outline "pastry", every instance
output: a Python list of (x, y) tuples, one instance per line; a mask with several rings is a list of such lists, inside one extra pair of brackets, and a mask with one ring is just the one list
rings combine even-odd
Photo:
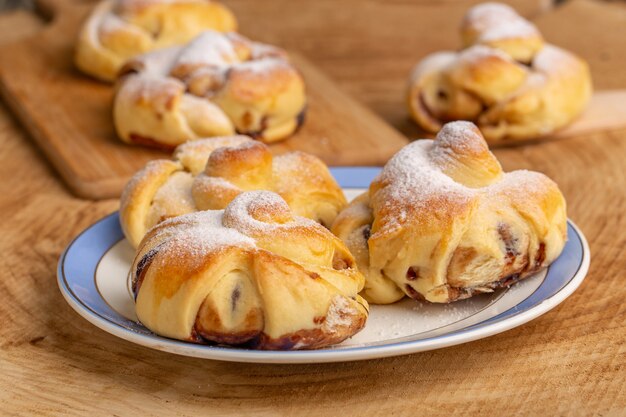
[(266, 191), (252, 191), (240, 194), (223, 210), (202, 211), (166, 220), (151, 230), (142, 241), (131, 270), (132, 288), (136, 298), (136, 311), (139, 319), (147, 328), (162, 336), (201, 343), (214, 343), (270, 350), (313, 349), (339, 343), (362, 329), (368, 316), (368, 303), (358, 295), (365, 279), (356, 269), (354, 259), (343, 243), (324, 227), (308, 219), (297, 217), (277, 194)]
[(97, 5), (87, 19), (80, 33), (75, 54), (75, 62), (80, 70), (103, 81), (113, 81), (124, 62), (137, 55), (153, 50), (186, 43), (201, 32), (208, 29), (223, 31), (233, 31), (238, 28), (234, 15), (224, 6), (211, 0), (104, 0)]
[(121, 198), (120, 219), (123, 231), (130, 242), (135, 247), (150, 228), (165, 219), (200, 210), (224, 209), (240, 192), (252, 190), (270, 190), (278, 193), (297, 215), (309, 218), (329, 227), (338, 213), (345, 207), (346, 201), (343, 192), (321, 160), (312, 155), (301, 152), (293, 152), (278, 156), (273, 156), (266, 145), (245, 136), (213, 138), (189, 142), (178, 147), (172, 160), (156, 160), (150, 162), (130, 180), (124, 190)]
[(287, 138), (298, 129), (303, 121), (306, 100), (304, 82), (297, 70), (291, 65), (284, 51), (273, 46), (253, 42), (235, 33), (224, 34), (207, 30), (184, 46), (173, 47), (142, 55), (127, 62), (121, 72), (122, 76), (114, 100), (114, 123), (120, 138), (129, 143), (167, 148), (198, 138), (242, 133), (264, 142), (272, 142)]
[(405, 296), (440, 303), (455, 301), (510, 285), (547, 267), (559, 256), (566, 242), (566, 203), (556, 184), (543, 174), (524, 170), (504, 173), (476, 126), (470, 122), (446, 123), (434, 140), (419, 140), (406, 146), (390, 160), (368, 190), (338, 215), (331, 230), (343, 240), (356, 258), (359, 269), (366, 277), (365, 289), (362, 294), (368, 301), (382, 304), (395, 302)]
[(568, 124), (582, 112), (590, 98), (592, 86), (588, 65), (574, 54), (546, 43), (535, 26), (520, 16), (509, 6), (496, 3), (486, 3), (470, 8), (462, 24), (463, 49), (459, 52), (440, 52), (428, 56), (415, 67), (410, 77), (407, 97), (410, 114), (420, 127), (433, 133), (439, 131), (446, 121), (463, 120), (476, 122), (489, 143), (507, 143), (543, 137)]

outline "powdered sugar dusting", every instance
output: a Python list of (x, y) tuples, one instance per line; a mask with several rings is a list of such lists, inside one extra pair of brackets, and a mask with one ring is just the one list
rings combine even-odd
[[(278, 194), (268, 191), (251, 191), (240, 194), (232, 201), (225, 210), (224, 217), (224, 224), (228, 226), (236, 229), (247, 235), (269, 235), (276, 232), (281, 229), (304, 226), (318, 228), (324, 228), (317, 223), (311, 220), (300, 217), (296, 217), (292, 216), (289, 207), (286, 203)], [(264, 221), (256, 218), (252, 215), (261, 213), (272, 217), (271, 221)]]
[(287, 59), (287, 55), (285, 51), (275, 46), (258, 42), (250, 42), (250, 44), (252, 59), (258, 59), (270, 57)]
[(187, 142), (177, 147), (173, 157), (180, 160), (184, 167), (189, 170), (195, 175), (204, 170), (207, 161), (211, 153), (217, 149), (223, 147), (234, 147), (249, 142), (255, 142), (251, 137), (241, 135), (218, 137), (213, 138), (201, 139)]
[(331, 301), (323, 327), (325, 332), (333, 333), (339, 330), (340, 328), (350, 326), (353, 322), (353, 318), (359, 314), (359, 313), (350, 303), (347, 298), (341, 295), (335, 295)]
[(501, 24), (493, 27), (481, 34), (479, 40), (486, 42), (495, 41), (505, 39), (526, 38), (524, 37), (538, 36), (539, 32), (534, 25), (527, 21), (520, 18), (517, 20), (512, 21), (507, 24)]
[(423, 210), (433, 211), (432, 204), (438, 204), (437, 212), (443, 217), (455, 205), (465, 205), (484, 194), (492, 198), (508, 192), (520, 192), (520, 186), (528, 193), (546, 186), (549, 181), (543, 174), (527, 171), (516, 171), (502, 175), (499, 181), (481, 188), (473, 188), (454, 180), (442, 171), (443, 162), (450, 161), (453, 156), (456, 164), (463, 164), (464, 157), (475, 161), (477, 156), (489, 151), (484, 139), (472, 122), (454, 122), (446, 124), (437, 136), (436, 140), (420, 140), (407, 145), (389, 161), (376, 181), (385, 186), (377, 192), (376, 200), (383, 206), (375, 208), (379, 211), (386, 211), (390, 213), (381, 224), (381, 232), (391, 232), (402, 225), (408, 218), (419, 219), (425, 216), (408, 216), (409, 212), (418, 213)]
[(195, 140), (187, 142), (178, 146), (175, 152), (175, 157), (179, 158), (183, 154), (190, 153), (203, 152), (207, 149), (213, 150), (219, 147), (232, 146), (236, 146), (246, 142), (250, 142), (254, 140), (248, 136), (242, 135), (234, 135), (232, 136), (215, 137)]
[(247, 71), (254, 72), (260, 74), (269, 74), (272, 69), (279, 68), (287, 68), (289, 65), (285, 60), (277, 58), (266, 58), (264, 59), (245, 61), (234, 65), (234, 68), (240, 71)]
[(196, 211), (196, 208), (191, 191), (191, 186), (193, 179), (189, 173), (183, 171), (179, 171), (172, 174), (159, 189), (154, 196), (150, 208), (150, 225), (156, 224), (162, 219), (180, 215)]
[[(252, 248), (256, 247), (254, 239), (241, 233), (237, 230), (223, 226), (223, 210), (210, 210), (192, 213), (166, 220), (156, 227), (153, 239), (161, 240), (160, 233), (167, 233), (170, 237), (160, 251), (168, 250), (178, 253), (183, 253), (192, 259), (199, 258), (208, 253), (228, 247), (243, 247)], [(176, 232), (172, 234), (170, 228), (176, 228)]]
[(180, 48), (176, 47), (170, 47), (161, 49), (136, 57), (134, 61), (141, 63), (142, 75), (151, 75), (155, 77), (161, 77), (169, 72), (173, 63), (174, 63), (180, 52)]
[(379, 181), (388, 185), (380, 191), (384, 194), (381, 199), (387, 207), (394, 206), (393, 215), (386, 218), (382, 231), (389, 232), (403, 224), (402, 218), (407, 216), (406, 212), (411, 206), (415, 210), (426, 210), (433, 196), (440, 195), (445, 195), (450, 199), (468, 201), (474, 196), (474, 191), (456, 182), (440, 171), (439, 167), (435, 166), (429, 156), (435, 145), (432, 140), (420, 140), (407, 145), (388, 162), (381, 174)]
[(466, 21), (479, 35), (478, 40), (486, 42), (507, 39), (540, 36), (538, 29), (531, 23), (522, 17), (518, 15), (516, 11), (508, 5), (497, 3), (483, 3), (471, 8), (466, 15)]
[(388, 162), (380, 176), (380, 181), (390, 184), (393, 198), (400, 199), (439, 192), (465, 194), (468, 190), (441, 172), (431, 161), (429, 154), (434, 148), (435, 142), (431, 140), (420, 140), (407, 145)]
[(137, 189), (139, 183), (143, 181), (147, 177), (152, 177), (162, 170), (162, 166), (164, 162), (161, 160), (154, 160), (147, 163), (144, 168), (134, 174), (127, 183), (122, 192), (120, 199), (123, 201), (128, 200), (131, 196), (131, 192)]
[(519, 16), (513, 8), (503, 3), (491, 2), (485, 2), (470, 8), (466, 14), (466, 19), (470, 21), (474, 24), (476, 29), (483, 30), (489, 27), (497, 24), (502, 20), (510, 20), (518, 18)]
[(279, 166), (281, 170), (296, 171), (301, 171), (302, 174), (309, 176), (316, 176), (319, 174), (311, 170), (309, 165), (302, 163), (302, 153), (298, 151), (280, 155), (274, 157), (274, 163)]
[(542, 73), (543, 74), (555, 74), (567, 72), (571, 72), (576, 73), (580, 67), (577, 57), (562, 49), (553, 45), (545, 45), (535, 56), (532, 63), (533, 69)]
[(318, 163), (310, 158), (310, 156), (301, 152), (290, 152), (290, 153), (277, 156), (273, 158), (273, 171), (275, 191), (280, 194), (293, 192), (299, 190), (304, 183), (308, 184), (310, 189), (316, 188), (326, 189), (339, 186), (331, 184), (327, 181), (331, 176), (323, 165)]
[[(282, 67), (289, 68), (290, 64), (284, 51), (274, 46), (253, 42), (242, 36), (234, 33), (222, 33), (207, 29), (186, 45), (172, 47), (154, 51), (143, 55), (134, 60), (142, 64), (139, 70), (160, 77), (177, 77), (186, 82), (190, 82), (195, 77), (203, 75), (209, 75), (214, 78), (227, 77), (228, 70), (232, 68), (241, 71), (253, 72), (259, 74), (269, 74), (272, 70)], [(235, 43), (250, 51), (245, 60), (236, 51)], [(123, 24), (123, 22), (111, 22), (110, 25)]]
[[(236, 191), (241, 191), (241, 189), (227, 180), (221, 177), (213, 177), (202, 174), (195, 178), (197, 180), (201, 180), (205, 182), (218, 189), (226, 189)], [(212, 192), (219, 192), (219, 190), (212, 189)]]
[(174, 78), (168, 78), (160, 77), (150, 72), (143, 72), (136, 75), (131, 75), (133, 82), (127, 82), (118, 94), (127, 96), (134, 100), (140, 99), (147, 101), (153, 101), (155, 106), (160, 109), (164, 108), (172, 97), (175, 97), (185, 90), (185, 85), (180, 81)]
[(100, 36), (105, 36), (112, 33), (125, 29), (129, 25), (127, 23), (115, 14), (108, 14), (104, 15), (98, 28), (98, 32)]
[(391, 305), (374, 306), (371, 310), (368, 320), (368, 325), (365, 329), (363, 335), (357, 335), (350, 343), (359, 343), (359, 338), (363, 336), (380, 340), (386, 340), (408, 336), (420, 332), (426, 332), (441, 328), (471, 317), (489, 304), (492, 297), (488, 295), (483, 295), (456, 302), (452, 304), (437, 304), (407, 299)]
[(194, 187), (197, 187), (209, 196), (210, 196), (211, 200), (220, 202), (225, 201), (234, 194), (242, 192), (241, 189), (226, 179), (219, 177), (212, 177), (202, 173), (194, 178)]
[(178, 64), (189, 65), (203, 64), (211, 66), (220, 67), (226, 66), (232, 63), (237, 62), (238, 58), (232, 44), (227, 37), (220, 33), (215, 31), (208, 30), (202, 33), (183, 48), (178, 58)]
[(464, 121), (448, 122), (437, 134), (437, 149), (445, 148), (468, 154), (476, 154), (488, 151), (488, 147), (485, 141), (483, 140), (480, 132), (472, 122)]
[(537, 172), (525, 170), (517, 170), (504, 175), (502, 180), (488, 187), (484, 191), (488, 198), (497, 198), (501, 196), (517, 197), (521, 193), (529, 198), (531, 194), (546, 192), (548, 188), (552, 186), (553, 182), (543, 174)]
[(508, 62), (514, 62), (511, 57), (499, 49), (496, 49), (483, 45), (478, 44), (471, 47), (467, 48), (463, 50), (459, 53), (457, 58), (459, 63), (472, 63), (478, 61), (483, 60), (490, 57), (495, 57)]

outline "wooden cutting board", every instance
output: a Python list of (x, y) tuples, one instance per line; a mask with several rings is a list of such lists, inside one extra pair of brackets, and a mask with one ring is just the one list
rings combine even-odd
[[(111, 118), (112, 86), (94, 80), (78, 72), (74, 67), (72, 58), (75, 40), (83, 20), (94, 3), (76, 3), (69, 0), (49, 0), (42, 4), (45, 14), (50, 17), (52, 23), (35, 36), (0, 47), (0, 88), (5, 99), (74, 193), (81, 197), (99, 199), (119, 196), (127, 179), (150, 159), (168, 157), (169, 153), (141, 147), (126, 145), (117, 139)], [(331, 165), (373, 165), (382, 164), (408, 141), (405, 137), (369, 110), (339, 90), (334, 83), (301, 55), (291, 53), (292, 60), (304, 76), (308, 91), (308, 106), (307, 119), (301, 130), (286, 141), (270, 145), (273, 152), (282, 153), (293, 150), (301, 150), (317, 155)]]

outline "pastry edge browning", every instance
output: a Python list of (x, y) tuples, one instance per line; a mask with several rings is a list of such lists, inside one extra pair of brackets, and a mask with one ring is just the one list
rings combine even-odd
[[(184, 1), (174, 2), (170, 5), (165, 2), (151, 4), (138, 0), (104, 0), (94, 7), (81, 28), (74, 53), (74, 63), (80, 71), (102, 81), (112, 83), (126, 60), (135, 55), (185, 42), (198, 33), (197, 27), (199, 22), (193, 27), (197, 30), (191, 34), (184, 32), (187, 39), (168, 39), (156, 36), (141, 24), (153, 12), (152, 19), (167, 19), (166, 12), (168, 7), (173, 8), (170, 15), (201, 14), (205, 19), (203, 30), (210, 29), (222, 31), (233, 31), (237, 29), (237, 23), (234, 15), (228, 8), (216, 1), (197, 2)], [(104, 45), (100, 33), (107, 18), (118, 21), (118, 26), (104, 35), (115, 38), (116, 45)], [(170, 21), (167, 29), (173, 31), (175, 26), (181, 18)], [(177, 31), (177, 36), (181, 36), (182, 31)], [(135, 53), (129, 53), (134, 47)], [(122, 8), (120, 3), (126, 3)]]
[[(338, 344), (350, 338), (363, 329), (367, 319), (368, 309), (366, 301), (357, 296), (361, 301), (353, 300), (363, 308), (358, 308), (361, 314), (351, 316), (346, 313), (340, 313), (343, 320), (349, 320), (349, 324), (335, 328), (332, 332), (321, 327), (304, 329), (274, 337), (270, 336), (262, 331), (251, 331), (235, 333), (203, 332), (194, 327), (188, 341), (200, 344), (230, 345), (262, 350), (305, 350), (316, 349)], [(324, 324), (329, 313), (325, 315), (316, 317), (312, 320), (315, 325)], [(343, 296), (336, 296), (329, 307), (330, 312), (333, 308), (333, 304), (337, 298)]]
[[(232, 242), (218, 247), (188, 246), (179, 241), (180, 233), (184, 234), (188, 219), (177, 218), (161, 224), (150, 231), (141, 244), (131, 270), (133, 286), (137, 295), (137, 314), (143, 324), (160, 335), (197, 343), (224, 344), (267, 350), (313, 349), (339, 343), (363, 328), (368, 314), (368, 305), (350, 286), (339, 288), (326, 279), (324, 271), (312, 272), (308, 264), (293, 260), (248, 243), (236, 244)], [(339, 239), (317, 224), (302, 219), (308, 226), (319, 230), (344, 257), (348, 256), (348, 264), (355, 263)], [(363, 279), (355, 268), (346, 268), (343, 264), (336, 272), (351, 280), (360, 277), (356, 292), (362, 287)], [(259, 302), (250, 303), (249, 292), (237, 281), (234, 286), (223, 285), (223, 279), (238, 279), (243, 278)], [(229, 315), (236, 315), (239, 309), (248, 317), (252, 311), (250, 324), (237, 325), (237, 320), (229, 322)], [(210, 300), (222, 303), (221, 312), (203, 306)], [(230, 303), (224, 307), (220, 287), (225, 288)], [(220, 211), (197, 213), (203, 217), (219, 216)], [(236, 306), (237, 300), (247, 302), (242, 310)], [(303, 232), (287, 227), (286, 232), (298, 234)], [(192, 247), (207, 248), (198, 254)], [(228, 271), (247, 271), (233, 275)], [(224, 326), (219, 317), (226, 319)], [(259, 215), (251, 212), (252, 217)], [(308, 246), (306, 240), (301, 243)]]
[[(238, 133), (247, 135), (264, 143), (271, 143), (285, 139), (298, 131), (304, 122), (306, 110), (306, 88), (301, 74), (286, 58), (286, 54), (279, 50), (259, 56), (254, 51), (274, 48), (250, 41), (232, 33), (221, 35), (210, 32), (205, 32), (186, 45), (170, 48), (141, 55), (127, 62), (122, 70), (114, 100), (114, 123), (119, 136), (125, 143), (170, 148), (190, 140)], [(236, 53), (242, 61), (212, 65), (205, 63), (192, 65), (177, 62), (191, 50), (197, 55), (199, 49), (215, 47), (203, 44), (202, 39), (217, 36), (231, 44), (234, 52), (246, 45), (249, 55)], [(206, 91), (200, 87), (207, 83), (214, 87)], [(211, 57), (211, 51), (207, 49), (206, 54)], [(216, 76), (220, 81), (212, 83)]]
[[(587, 63), (574, 54), (544, 42), (536, 28), (505, 5), (490, 3), (476, 6), (468, 11), (463, 24), (463, 36), (466, 49), (458, 53), (450, 51), (434, 53), (426, 57), (412, 69), (407, 89), (406, 100), (410, 115), (419, 126), (428, 132), (435, 133), (447, 122), (457, 120), (473, 121), (481, 129), (487, 141), (492, 144), (511, 143), (543, 138), (568, 125), (582, 113), (590, 98), (592, 89), (590, 72)], [(512, 22), (507, 28), (505, 18), (498, 18), (503, 12)], [(513, 26), (517, 27), (519, 34), (511, 32)], [(488, 18), (484, 18), (489, 8)]]
[(124, 234), (133, 247), (137, 247), (148, 229), (147, 223), (147, 219), (149, 208), (160, 186), (162, 186), (173, 173), (183, 171), (183, 166), (174, 161), (168, 160), (155, 160), (148, 163), (145, 168), (135, 174), (125, 187), (120, 198), (120, 223)]
[(84, 73), (88, 74), (102, 81), (109, 82), (114, 80), (118, 69), (122, 64), (123, 60), (112, 52), (102, 47), (97, 40), (99, 26), (104, 15), (112, 10), (115, 0), (104, 0), (94, 8), (80, 32), (74, 55), (74, 61), (77, 68)]
[[(313, 219), (327, 227), (331, 225), (337, 215), (347, 204), (343, 192), (322, 160), (312, 155), (301, 152), (293, 152), (273, 157), (265, 145), (244, 136), (240, 135), (227, 137), (205, 139), (184, 144), (177, 147), (172, 160), (158, 160), (149, 162), (143, 169), (137, 172), (125, 187), (120, 202), (120, 221), (124, 234), (133, 247), (137, 247), (141, 239), (154, 224), (149, 223), (148, 214), (158, 192), (175, 173), (186, 173), (192, 176), (192, 186), (188, 191), (195, 207), (170, 213), (164, 213), (165, 218), (203, 209), (222, 209), (237, 195), (243, 192), (258, 189), (272, 189), (282, 196), (298, 215)], [(269, 174), (251, 179), (247, 172), (258, 172), (258, 166), (247, 167), (246, 164), (252, 162), (243, 157), (253, 151), (261, 151), (266, 157), (264, 161), (269, 164)], [(203, 172), (207, 169), (219, 168), (219, 164), (211, 165), (211, 157), (218, 148), (226, 152), (217, 152), (227, 158), (223, 161), (218, 161), (230, 172), (230, 176), (225, 172), (212, 172), (210, 176)], [(302, 170), (301, 174), (294, 173), (294, 169)], [(244, 177), (251, 181), (241, 183)], [(235, 183), (230, 181), (233, 174)]]
[[(566, 242), (566, 203), (556, 184), (542, 174), (523, 171), (502, 174), (496, 160), (486, 147), (478, 146), (483, 139), (465, 130), (469, 123), (459, 121), (446, 129), (447, 139), (441, 138), (441, 131), (431, 148), (427, 140), (407, 146), (419, 149), (430, 149), (430, 155), (436, 155), (438, 168), (461, 181), (469, 181), (467, 168), (486, 169), (490, 157), (495, 171), (490, 171), (491, 178), (480, 175), (470, 181), (475, 186), (478, 178), (485, 182), (477, 188), (450, 185), (450, 178), (439, 184), (432, 178), (414, 183), (400, 174), (398, 181), (410, 182), (413, 187), (435, 187), (425, 194), (408, 195), (395, 202), (390, 177), (383, 172), (372, 184), (369, 190), (351, 203), (335, 220), (332, 229), (354, 254), (359, 268), (366, 277), (365, 289), (361, 294), (372, 303), (385, 304), (397, 301), (405, 296), (435, 302), (450, 302), (511, 285), (542, 270), (558, 257)], [(448, 154), (442, 159), (442, 147), (457, 150)], [(431, 193), (449, 197), (447, 201), (436, 198)], [(432, 174), (416, 173), (417, 178)], [(418, 165), (426, 163), (419, 159)], [(484, 159), (479, 165), (475, 162)]]
[[(376, 304), (389, 304), (400, 300), (405, 296), (418, 300), (440, 303), (446, 303), (469, 298), (480, 293), (489, 293), (501, 288), (507, 288), (514, 284), (543, 270), (560, 255), (560, 250), (556, 250), (552, 257), (547, 259), (545, 249), (547, 245), (545, 241), (539, 241), (535, 259), (531, 261), (526, 260), (514, 270), (504, 266), (501, 273), (495, 281), (478, 283), (468, 286), (444, 284), (421, 291), (413, 287), (416, 278), (394, 280), (385, 273), (385, 267), (380, 268), (370, 265), (368, 256), (364, 259), (360, 259), (356, 255), (358, 267), (366, 276), (366, 283), (361, 295), (369, 302)], [(358, 253), (363, 250), (357, 246), (369, 248), (368, 240), (364, 237), (359, 244), (352, 234), (358, 235), (362, 233), (360, 228), (351, 229), (346, 219), (347, 210), (353, 205), (352, 203), (337, 217), (332, 229), (333, 233), (341, 237), (353, 253)], [(465, 248), (458, 246), (451, 254), (448, 261), (442, 269), (448, 271), (453, 265), (457, 268), (463, 269), (463, 265), (459, 265), (452, 259)], [(566, 239), (565, 232), (559, 236), (548, 240), (556, 240), (549, 246), (563, 247)], [(370, 230), (373, 222), (362, 224)], [(372, 279), (377, 280), (373, 286)], [(412, 268), (408, 267), (407, 275)], [(502, 258), (506, 258), (505, 252)], [(389, 245), (387, 240), (384, 244)]]

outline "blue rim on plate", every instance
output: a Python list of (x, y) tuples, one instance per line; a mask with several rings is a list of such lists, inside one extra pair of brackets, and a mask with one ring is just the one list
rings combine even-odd
[[(123, 317), (109, 306), (98, 290), (94, 278), (99, 263), (105, 253), (114, 245), (124, 238), (119, 222), (119, 216), (117, 212), (100, 220), (85, 230), (71, 242), (62, 255), (58, 264), (58, 284), (63, 295), (72, 308), (91, 323), (116, 336), (148, 347), (179, 354), (227, 361), (273, 363), (311, 363), (348, 361), (393, 356), (441, 348), (471, 341), (490, 336), (523, 324), (550, 310), (568, 297), (580, 285), (588, 270), (590, 257), (587, 243), (583, 235), (572, 222), (568, 221), (568, 240), (561, 256), (548, 268), (545, 278), (532, 294), (513, 307), (481, 322), (458, 330), (412, 341), (410, 336), (395, 340), (390, 343), (367, 346), (333, 347), (319, 350), (297, 351), (259, 351), (217, 346), (200, 345), (169, 339), (153, 334), (141, 324)], [(379, 171), (379, 167), (339, 167), (330, 169), (342, 188), (366, 188)]]

